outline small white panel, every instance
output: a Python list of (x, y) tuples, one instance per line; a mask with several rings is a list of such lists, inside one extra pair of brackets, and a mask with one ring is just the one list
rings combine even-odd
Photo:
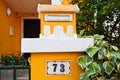
[(73, 15), (71, 14), (45, 14), (44, 19), (46, 21), (73, 21)]
[(62, 38), (64, 34), (63, 29), (63, 27), (61, 26), (55, 26), (54, 29), (54, 33), (53, 33), (55, 38)]
[(70, 61), (47, 61), (47, 75), (69, 75), (70, 73)]
[(71, 25), (67, 26), (67, 32), (68, 34), (72, 34), (73, 32), (73, 27), (74, 26)]
[(44, 37), (47, 38), (50, 36), (50, 26), (49, 25), (45, 25), (44, 28)]
[(62, 4), (62, 0), (51, 0), (52, 5), (61, 5)]
[(13, 36), (14, 34), (14, 30), (13, 26), (10, 26), (10, 36)]
[(73, 38), (74, 37), (73, 32), (73, 27), (74, 26), (71, 25), (67, 26), (67, 37)]

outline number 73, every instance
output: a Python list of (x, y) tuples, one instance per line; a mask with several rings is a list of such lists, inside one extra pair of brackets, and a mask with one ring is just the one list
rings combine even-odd
[[(65, 65), (64, 64), (60, 64), (60, 72), (65, 72)], [(53, 68), (54, 66), (53, 71), (54, 72), (56, 72), (57, 66), (58, 68), (58, 64), (53, 64)]]

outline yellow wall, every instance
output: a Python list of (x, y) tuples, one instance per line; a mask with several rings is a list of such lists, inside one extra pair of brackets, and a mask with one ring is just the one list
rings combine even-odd
[(37, 12), (33, 13), (22, 12), (18, 12), (17, 11), (16, 16), (21, 18), (22, 20), (22, 17), (31, 19), (32, 17), (32, 19), (37, 18), (38, 18), (38, 13)]
[[(21, 26), (22, 22), (22, 17), (28, 18), (27, 17), (30, 19), (31, 16), (32, 18), (35, 17), (37, 18), (37, 12), (35, 13), (20, 13), (22, 12), (15, 13), (12, 9), (11, 15), (9, 16), (7, 16), (6, 11), (7, 7), (9, 7), (9, 5), (8, 5), (3, 1), (5, 0), (0, 0), (0, 56), (2, 53), (6, 55), (14, 53), (12, 54), (14, 54), (18, 56), (21, 54), (21, 30), (22, 24)], [(14, 36), (10, 36), (10, 34), (9, 36), (10, 26), (13, 26), (14, 28)]]
[[(53, 33), (53, 30), (54, 26), (59, 25), (65, 27), (63, 28), (65, 33), (66, 31), (67, 33), (67, 26), (69, 25), (73, 25), (74, 26), (73, 31), (74, 34), (76, 34), (76, 13), (74, 12), (42, 12), (40, 13), (41, 19), (41, 34), (44, 34), (43, 30), (44, 31), (43, 27), (44, 28), (43, 24), (44, 25), (50, 25), (51, 29), (51, 33)], [(50, 22), (45, 22), (44, 19), (44, 15), (46, 14), (72, 14), (73, 16), (73, 21), (71, 21), (65, 22), (67, 21), (63, 22), (53, 22), (55, 21), (52, 22), (48, 21)]]
[[(65, 52), (61, 53), (32, 53), (31, 56), (31, 80), (79, 80), (80, 73), (82, 73), (82, 70), (79, 66), (76, 60), (79, 56), (83, 55), (83, 53), (77, 52)], [(46, 61), (48, 60), (55, 60), (53, 61), (58, 60), (67, 60), (71, 61), (70, 66), (71, 74), (69, 75), (47, 75), (47, 71), (46, 67), (47, 69)]]
[(70, 4), (71, 0), (62, 0), (62, 4), (66, 4), (64, 5)]
[[(12, 9), (12, 14), (9, 16), (6, 15), (6, 11), (7, 7), (9, 7), (9, 5), (8, 5), (3, 1), (5, 0), (0, 0), (0, 56), (3, 52), (5, 54), (9, 54), (13, 53), (17, 55), (20, 55), (21, 51), (20, 50), (21, 45), (20, 47), (21, 41), (21, 28), (22, 24), (21, 26), (21, 21), (22, 17), (37, 17), (37, 13), (15, 13)], [(14, 28), (14, 36), (10, 36), (9, 34), (10, 26), (13, 26)], [(52, 26), (57, 25), (52, 23), (52, 22), (50, 23), (44, 23), (47, 24), (51, 24)], [(69, 0), (63, 0), (65, 5), (66, 3), (67, 5), (67, 1)], [(63, 21), (62, 24), (64, 26), (66, 26)], [(68, 23), (66, 24), (74, 24), (70, 22)], [(61, 22), (56, 23), (59, 24), (61, 24)], [(41, 24), (43, 21), (44, 20), (41, 20)], [(73, 13), (72, 13), (72, 14), (76, 15)], [(53, 32), (53, 30), (50, 31)], [(41, 14), (43, 15), (42, 12)], [(66, 33), (66, 28), (65, 31)], [(67, 14), (66, 12), (65, 14)], [(75, 31), (74, 33), (76, 33)], [(75, 19), (75, 16), (74, 17)]]
[[(6, 11), (7, 7), (10, 7), (6, 4), (5, 4), (3, 0), (0, 0), (0, 56), (3, 52), (5, 54), (9, 54), (13, 53), (17, 55), (21, 54), (20, 53), (20, 47), (21, 33), (21, 24), (20, 26), (21, 22), (19, 21), (21, 21), (19, 17), (16, 17), (15, 12), (14, 14), (13, 10), (10, 16), (7, 16)], [(12, 36), (11, 37), (9, 33), (10, 29), (10, 26), (13, 26), (14, 30), (14, 35)]]

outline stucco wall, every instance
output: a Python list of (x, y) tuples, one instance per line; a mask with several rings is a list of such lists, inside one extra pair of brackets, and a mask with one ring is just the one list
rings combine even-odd
[[(21, 22), (19, 21), (21, 21), (20, 17), (17, 17), (13, 10), (11, 10), (11, 14), (12, 15), (8, 16), (7, 17), (6, 10), (9, 6), (2, 0), (0, 0), (0, 55), (3, 54), (11, 54), (12, 53), (18, 55), (20, 54), (20, 48), (21, 34)], [(13, 28), (14, 33), (11, 37), (10, 32), (10, 26), (14, 27)]]

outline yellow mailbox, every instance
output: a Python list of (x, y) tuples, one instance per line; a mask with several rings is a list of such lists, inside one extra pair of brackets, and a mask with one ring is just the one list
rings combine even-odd
[(79, 80), (80, 73), (82, 73), (82, 70), (77, 63), (76, 60), (79, 56), (83, 55), (83, 53), (87, 47), (88, 48), (91, 44), (92, 46), (94, 41), (92, 38), (77, 38), (76, 29), (76, 13), (79, 12), (79, 9), (77, 5), (43, 5), (39, 4), (38, 7), (38, 15), (41, 20), (41, 24), (40, 29), (41, 30), (40, 37), (38, 38), (22, 38), (21, 51), (24, 52), (30, 52), (31, 54), (31, 80)]

